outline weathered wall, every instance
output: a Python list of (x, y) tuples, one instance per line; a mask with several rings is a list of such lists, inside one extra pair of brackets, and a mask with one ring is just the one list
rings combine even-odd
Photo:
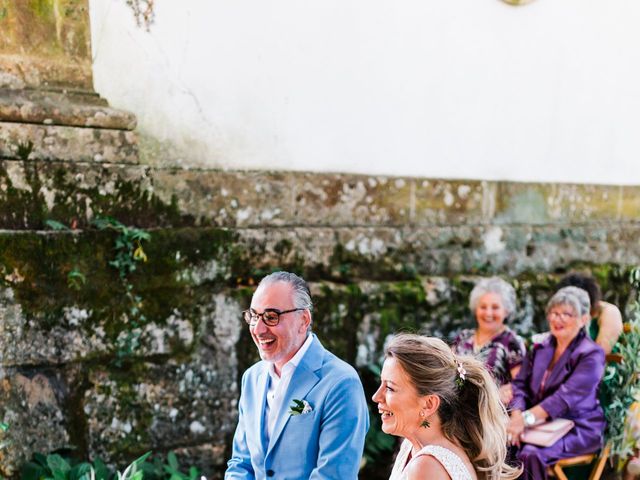
[[(149, 449), (159, 452), (176, 449), (182, 457), (203, 467), (210, 478), (221, 476), (235, 422), (239, 375), (257, 356), (239, 312), (247, 306), (253, 287), (263, 274), (279, 267), (295, 270), (311, 281), (316, 305), (315, 328), (321, 340), (346, 360), (357, 366), (368, 389), (376, 382), (368, 367), (377, 363), (385, 336), (399, 329), (411, 329), (445, 337), (470, 320), (465, 304), (475, 276), (498, 273), (515, 282), (519, 295), (519, 311), (513, 325), (526, 335), (541, 328), (542, 307), (559, 274), (572, 267), (589, 267), (599, 277), (610, 300), (623, 304), (627, 298), (626, 269), (640, 262), (639, 227), (633, 217), (638, 196), (634, 188), (452, 181), (364, 176), (156, 169), (131, 164), (63, 162), (13, 158), (0, 162), (0, 268), (2, 275), (0, 317), (3, 415), (14, 443), (2, 452), (2, 471), (9, 475), (29, 454), (76, 446), (78, 454), (124, 462)], [(149, 230), (152, 239), (144, 247), (149, 259), (129, 277), (144, 317), (133, 315), (117, 270), (113, 268), (115, 232), (95, 230), (90, 221), (103, 214)], [(45, 220), (56, 220), (76, 228), (70, 232), (46, 229)], [(73, 283), (71, 271), (82, 273), (87, 282)], [(132, 334), (137, 344), (126, 343)]]
[[(257, 357), (241, 315), (258, 280), (269, 271), (282, 268), (296, 271), (310, 280), (316, 305), (314, 330), (328, 347), (358, 368), (368, 391), (374, 388), (376, 366), (386, 335), (402, 328), (445, 337), (470, 320), (465, 303), (476, 276), (498, 273), (513, 281), (519, 293), (519, 309), (512, 325), (526, 335), (541, 328), (541, 309), (558, 275), (570, 268), (590, 268), (602, 283), (608, 299), (622, 305), (628, 296), (626, 270), (640, 261), (637, 187), (440, 180), (413, 178), (281, 172), (197, 170), (140, 165), (134, 115), (110, 108), (91, 88), (91, 71), (86, 69), (88, 37), (85, 0), (0, 1), (0, 30), (0, 289), (0, 419), (10, 425), (8, 446), (0, 449), (0, 474), (15, 475), (20, 464), (35, 452), (66, 451), (83, 458), (100, 456), (121, 466), (149, 449), (162, 453), (172, 449), (213, 479), (220, 478), (235, 424), (239, 376)], [(121, 247), (132, 231), (122, 231), (122, 225), (144, 229), (152, 237), (140, 241), (149, 261), (134, 263)], [(95, 220), (109, 216), (121, 222), (102, 230)], [(390, 464), (370, 440), (367, 454)], [(58, 61), (54, 67), (33, 58)]]

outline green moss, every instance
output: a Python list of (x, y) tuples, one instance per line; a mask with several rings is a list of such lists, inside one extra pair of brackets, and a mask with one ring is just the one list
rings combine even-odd
[(48, 19), (53, 16), (54, 4), (54, 0), (30, 0), (30, 4), (29, 4), (31, 11), (35, 13), (37, 16)]
[[(109, 340), (113, 341), (124, 330), (128, 329), (128, 305), (124, 302), (125, 290), (116, 270), (108, 264), (114, 254), (114, 234), (110, 232), (86, 231), (82, 233), (28, 233), (0, 235), (0, 271), (4, 285), (10, 287), (27, 318), (36, 320), (34, 325), (46, 331), (61, 323), (65, 309), (72, 306), (92, 312), (91, 317), (80, 326), (90, 335), (97, 326), (103, 327)], [(150, 261), (140, 265), (130, 278), (136, 293), (143, 298), (142, 311), (147, 321), (162, 325), (174, 310), (179, 310), (189, 319), (198, 319), (194, 311), (205, 292), (225, 285), (228, 279), (227, 263), (235, 250), (234, 235), (228, 231), (217, 229), (154, 230), (150, 243), (145, 248)], [(202, 279), (188, 275), (178, 275), (180, 271), (196, 270), (209, 262), (215, 262), (221, 266), (217, 273)], [(70, 288), (67, 277), (72, 269), (81, 272), (87, 281), (78, 287)]]
[[(76, 165), (46, 164), (24, 160), (21, 164), (26, 185), (15, 186), (7, 168), (16, 168), (17, 162), (0, 161), (0, 185), (4, 185), (0, 192), (0, 227), (11, 229), (43, 229), (45, 220), (50, 219), (79, 228), (87, 228), (93, 216), (110, 216), (127, 225), (135, 225), (141, 228), (192, 226), (197, 222), (192, 216), (180, 214), (175, 196), (168, 205), (149, 190), (145, 185), (143, 178), (133, 180), (124, 178), (115, 171), (106, 167), (99, 167), (90, 174), (96, 177), (90, 182), (78, 181), (76, 177), (87, 175), (86, 169)], [(44, 194), (45, 190), (50, 196), (50, 206), (46, 200)], [(199, 223), (206, 226), (206, 222)]]

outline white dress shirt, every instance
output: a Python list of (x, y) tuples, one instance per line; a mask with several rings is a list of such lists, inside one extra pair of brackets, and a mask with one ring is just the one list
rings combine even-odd
[(309, 334), (303, 344), (297, 352), (282, 368), (280, 377), (275, 370), (275, 364), (271, 363), (269, 370), (270, 381), (267, 393), (267, 402), (265, 411), (267, 431), (267, 440), (271, 437), (279, 412), (282, 407), (282, 403), (295, 369), (309, 348), (313, 340), (313, 336)]

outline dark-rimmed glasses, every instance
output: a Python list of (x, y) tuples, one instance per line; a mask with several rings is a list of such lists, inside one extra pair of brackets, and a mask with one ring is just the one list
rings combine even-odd
[(257, 313), (251, 310), (242, 311), (244, 320), (251, 326), (256, 325), (260, 318), (266, 326), (273, 327), (277, 326), (280, 320), (280, 316), (284, 314), (302, 310), (306, 310), (306, 308), (297, 308), (283, 311), (271, 308), (267, 308), (261, 313)]

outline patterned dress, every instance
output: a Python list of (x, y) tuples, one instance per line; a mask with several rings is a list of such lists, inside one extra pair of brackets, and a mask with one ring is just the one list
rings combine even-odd
[(507, 327), (505, 330), (498, 334), (477, 350), (474, 344), (475, 329), (466, 329), (461, 331), (455, 339), (452, 348), (458, 354), (467, 355), (471, 355), (483, 361), (496, 380), (499, 386), (512, 382), (511, 373), (511, 369), (520, 365), (526, 353), (525, 344), (521, 337)]

